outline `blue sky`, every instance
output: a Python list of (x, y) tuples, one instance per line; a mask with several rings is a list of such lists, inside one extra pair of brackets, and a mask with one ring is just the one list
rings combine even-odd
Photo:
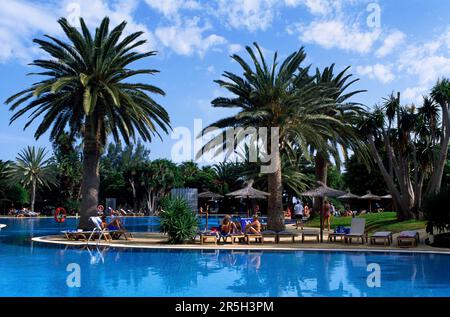
[[(419, 103), (422, 95), (442, 76), (450, 76), (450, 0), (398, 0), (394, 1), (334, 0), (125, 0), (118, 1), (94, 0), (44, 0), (40, 1), (11, 0), (2, 2), (0, 14), (0, 102), (31, 84), (35, 78), (25, 76), (32, 69), (26, 64), (43, 55), (32, 42), (33, 38), (48, 34), (63, 36), (55, 21), (62, 15), (73, 21), (81, 14), (92, 28), (97, 25), (103, 16), (109, 16), (114, 25), (124, 20), (128, 21), (128, 32), (143, 30), (148, 43), (146, 48), (160, 51), (158, 56), (136, 65), (160, 69), (161, 73), (146, 80), (164, 89), (168, 96), (157, 99), (169, 112), (173, 127), (186, 127), (192, 130), (196, 119), (202, 119), (204, 125), (231, 113), (224, 110), (210, 107), (211, 99), (226, 94), (214, 82), (224, 70), (240, 71), (229, 57), (233, 52), (245, 56), (244, 46), (256, 41), (263, 47), (266, 55), (270, 56), (277, 50), (282, 58), (304, 45), (308, 56), (306, 63), (321, 68), (336, 62), (338, 70), (350, 64), (352, 73), (362, 79), (354, 88), (368, 89), (367, 93), (354, 100), (371, 106), (393, 91), (401, 91), (404, 102)], [(35, 124), (23, 132), (24, 120), (19, 120), (9, 127), (11, 113), (3, 103), (0, 109), (0, 159), (14, 159), (18, 151), (28, 145), (35, 144), (51, 149), (47, 134), (36, 141), (33, 137)], [(151, 150), (151, 158), (170, 157), (174, 141), (169, 134), (162, 142), (157, 140), (147, 145)]]

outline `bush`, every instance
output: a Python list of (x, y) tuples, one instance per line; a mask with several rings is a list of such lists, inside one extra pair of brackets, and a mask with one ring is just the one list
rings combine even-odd
[(427, 222), (427, 232), (433, 235), (433, 229), (435, 228), (441, 233), (450, 229), (450, 191), (448, 188), (441, 190), (440, 194), (431, 195), (426, 198), (424, 202), (423, 209), (424, 215)]
[(163, 211), (160, 216), (160, 228), (163, 233), (167, 233), (169, 237), (169, 243), (174, 244), (179, 244), (187, 242), (196, 236), (198, 225), (197, 216), (193, 213), (185, 200), (180, 198), (176, 198), (174, 199), (166, 199), (161, 202), (162, 209)]

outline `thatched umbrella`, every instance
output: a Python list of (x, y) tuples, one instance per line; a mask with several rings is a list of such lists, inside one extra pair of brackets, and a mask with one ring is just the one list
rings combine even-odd
[[(217, 199), (223, 198), (225, 196), (220, 195), (220, 194), (208, 191), (204, 192), (203, 192), (198, 195), (198, 198), (208, 198), (213, 201)], [(209, 207), (208, 209), (208, 205), (206, 209), (205, 230), (209, 229), (208, 228), (209, 209)]]
[(341, 196), (337, 197), (339, 200), (350, 201), (352, 201), (359, 200), (361, 197), (350, 192), (350, 190), (348, 189), (346, 194)]
[(226, 196), (228, 196), (238, 198), (243, 198), (247, 199), (247, 216), (249, 216), (248, 200), (253, 199), (266, 199), (270, 194), (266, 192), (258, 190), (252, 187), (253, 181), (248, 181), (247, 186), (239, 190), (226, 194)]
[[(305, 196), (318, 198), (333, 197), (337, 197), (342, 196), (346, 194), (344, 191), (334, 189), (329, 187), (323, 183), (322, 182), (318, 182), (318, 187), (314, 188), (303, 193), (300, 195)], [(322, 207), (319, 213), (320, 215), (320, 232), (321, 242), (323, 242), (323, 209)]]
[(370, 190), (368, 190), (366, 195), (362, 196), (361, 199), (366, 200), (368, 200), (369, 206), (369, 212), (371, 212), (372, 211), (371, 204), (372, 201), (377, 201), (381, 200), (381, 197), (376, 195), (372, 194)]
[(349, 191), (347, 191), (347, 193), (341, 196), (337, 197), (338, 199), (343, 200), (353, 200), (360, 199), (361, 197), (357, 195), (353, 194)]

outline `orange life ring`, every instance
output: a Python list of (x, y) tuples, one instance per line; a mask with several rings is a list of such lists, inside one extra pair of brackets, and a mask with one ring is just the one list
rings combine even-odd
[(67, 215), (67, 214), (66, 210), (62, 207), (58, 207), (55, 211), (54, 216), (55, 221), (59, 223), (61, 223), (65, 222)]

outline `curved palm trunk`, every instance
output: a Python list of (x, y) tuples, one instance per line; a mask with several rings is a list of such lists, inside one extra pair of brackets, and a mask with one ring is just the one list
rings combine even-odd
[(268, 199), (268, 229), (276, 231), (281, 231), (285, 229), (284, 219), (284, 215), (282, 201), (282, 179), (281, 160), (279, 151), (275, 151), (272, 156), (273, 162), (275, 169), (276, 169), (274, 173), (270, 173), (267, 175), (268, 181), (268, 190), (270, 195)]
[(80, 222), (77, 228), (87, 230), (92, 229), (93, 225), (89, 220), (89, 217), (97, 215), (98, 198), (100, 179), (99, 171), (100, 153), (100, 145), (99, 134), (93, 132), (94, 129), (87, 118), (86, 131), (84, 139), (83, 156), (83, 178), (81, 188), (82, 199), (80, 209)]

